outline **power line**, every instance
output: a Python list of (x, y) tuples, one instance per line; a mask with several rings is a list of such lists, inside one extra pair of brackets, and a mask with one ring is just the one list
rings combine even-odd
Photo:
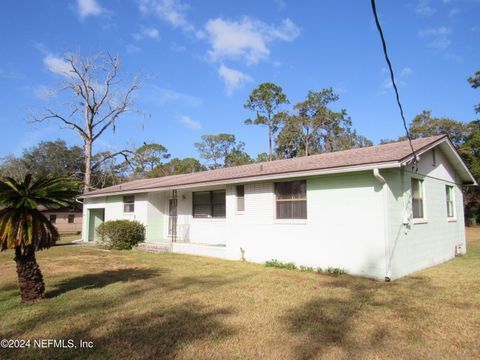
[(386, 42), (384, 36), (382, 28), (377, 15), (375, 0), (371, 0), (371, 4), (373, 13), (378, 31), (380, 36), (383, 48), (383, 52), (389, 69), (391, 82), (395, 92), (396, 98), (403, 124), (410, 147), (414, 156), (413, 162), (416, 163), (416, 158), (415, 151), (412, 144), (412, 140), (409, 132), (400, 98), (397, 86), (395, 80), (394, 74), (391, 62), (388, 55)]

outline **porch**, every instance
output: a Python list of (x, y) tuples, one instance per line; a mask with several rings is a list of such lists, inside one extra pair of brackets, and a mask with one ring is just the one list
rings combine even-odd
[[(221, 249), (226, 247), (225, 189), (215, 187), (216, 191), (209, 189), (194, 189), (152, 192), (148, 193), (145, 200), (147, 204), (146, 215), (146, 238), (145, 243), (150, 243), (154, 249), (157, 243), (159, 248), (168, 249), (175, 252), (191, 253), (192, 249), (198, 250), (203, 253), (205, 249), (214, 248), (216, 253), (221, 252)], [(218, 194), (222, 197), (217, 196), (215, 204), (198, 204), (195, 199), (195, 193), (201, 197), (208, 193), (210, 199), (212, 193)], [(215, 214), (208, 214), (208, 210), (215, 208)]]
[(169, 252), (193, 255), (213, 257), (217, 258), (228, 259), (227, 250), (225, 244), (212, 244), (190, 243), (185, 243), (169, 241), (170, 242), (164, 241), (166, 242), (144, 242), (139, 244), (136, 248), (137, 250), (155, 253), (165, 253)]

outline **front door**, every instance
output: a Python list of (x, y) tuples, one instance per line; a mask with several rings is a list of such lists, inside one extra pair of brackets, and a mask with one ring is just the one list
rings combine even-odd
[(177, 232), (177, 200), (178, 199), (174, 198), (173, 199), (169, 199), (169, 212), (168, 231), (168, 235), (172, 237), (174, 241), (176, 240)]
[(106, 210), (102, 208), (100, 209), (89, 209), (88, 218), (88, 241), (96, 241), (101, 240), (96, 232), (97, 227), (102, 223), (104, 222), (105, 211)]

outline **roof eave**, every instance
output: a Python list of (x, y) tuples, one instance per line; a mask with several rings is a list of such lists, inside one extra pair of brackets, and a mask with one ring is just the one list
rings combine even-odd
[(95, 198), (118, 195), (143, 193), (161, 191), (166, 191), (176, 189), (182, 189), (203, 187), (229, 184), (242, 183), (280, 179), (300, 177), (355, 172), (372, 170), (376, 168), (380, 169), (393, 168), (397, 168), (401, 167), (401, 163), (398, 161), (390, 161), (388, 162), (384, 162), (358, 165), (314, 170), (279, 173), (260, 176), (253, 176), (234, 178), (215, 181), (210, 181), (186, 184), (181, 185), (161, 186), (139, 189), (125, 190), (99, 193), (90, 195), (86, 194), (79, 197), (80, 198)]
[[(422, 148), (415, 151), (415, 156), (419, 156), (423, 154), (437, 146), (442, 145), (440, 144), (446, 143), (454, 155), (457, 161), (466, 175), (465, 179), (463, 179), (463, 185), (473, 186), (477, 186), (478, 184), (476, 180), (471, 172), (468, 167), (463, 160), (455, 147), (448, 136), (447, 135), (430, 144)], [(405, 166), (413, 160), (414, 156), (413, 154), (408, 155), (408, 156), (401, 160), (401, 166)]]

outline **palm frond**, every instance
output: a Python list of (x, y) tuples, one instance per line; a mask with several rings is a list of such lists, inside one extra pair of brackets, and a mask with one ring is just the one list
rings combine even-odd
[(48, 248), (53, 245), (59, 238), (57, 230), (43, 214), (38, 210), (38, 206), (42, 205), (48, 209), (55, 209), (72, 205), (78, 192), (78, 184), (75, 180), (68, 178), (45, 178), (33, 182), (31, 175), (27, 175), (22, 182), (18, 182), (11, 178), (6, 178), (0, 182), (0, 203), (6, 207), (0, 211), (0, 250), (19, 248), (23, 250), (27, 247), (33, 245), (36, 250)]

